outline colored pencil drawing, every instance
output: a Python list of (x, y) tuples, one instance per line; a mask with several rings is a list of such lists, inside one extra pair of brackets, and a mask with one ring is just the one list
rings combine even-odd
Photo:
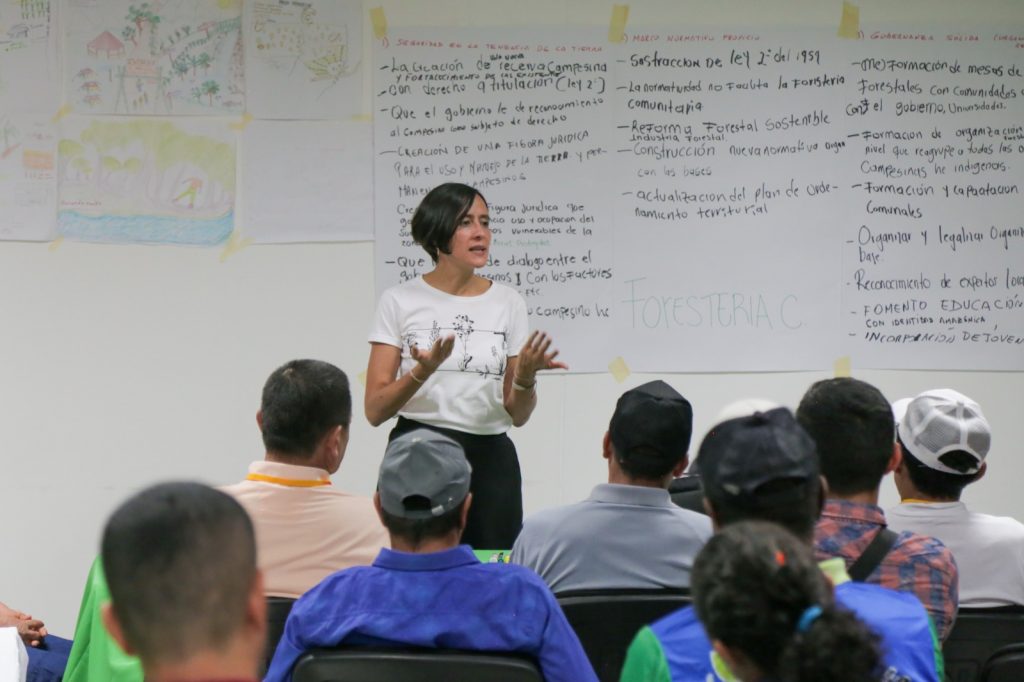
[(359, 112), (353, 108), (359, 94), (353, 87), (362, 88), (359, 73), (361, 54), (361, 3), (348, 0), (314, 0), (297, 4), (286, 0), (255, 0), (246, 7), (246, 56), (251, 99), (249, 108), (256, 116), (275, 117), (324, 118), (348, 116)]
[(241, 112), (244, 107), (244, 93), (240, 3), (236, 0), (103, 0), (69, 0), (65, 57), (65, 96), (78, 112), (150, 115), (179, 114), (220, 114)]
[(56, 39), (53, 30), (55, 8), (51, 4), (51, 0), (0, 0), (0, 100), (7, 111), (16, 106), (21, 111), (52, 111), (59, 100), (59, 89), (52, 84), (57, 72)]
[(46, 240), (52, 239), (55, 223), (56, 197), (56, 135), (52, 124), (38, 117), (0, 112), (0, 217), (0, 239)]
[(232, 137), (215, 126), (194, 121), (149, 119), (121, 120), (73, 119), (58, 144), (60, 191), (58, 231), (65, 236), (86, 241), (167, 243), (209, 245), (223, 242), (232, 231), (235, 193), (235, 147)]

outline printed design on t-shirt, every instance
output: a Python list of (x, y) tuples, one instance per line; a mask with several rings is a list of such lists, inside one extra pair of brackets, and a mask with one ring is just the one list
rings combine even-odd
[(449, 325), (443, 325), (434, 319), (430, 328), (416, 328), (408, 330), (403, 337), (407, 352), (411, 355), (411, 347), (416, 346), (427, 351), (439, 338), (454, 334), (455, 344), (452, 354), (440, 367), (439, 371), (473, 372), (483, 377), (499, 380), (503, 378), (507, 364), (508, 350), (506, 329), (498, 330), (480, 329), (475, 327), (475, 322), (467, 314), (457, 314)]

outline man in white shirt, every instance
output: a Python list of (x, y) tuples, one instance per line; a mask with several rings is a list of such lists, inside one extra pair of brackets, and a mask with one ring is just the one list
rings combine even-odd
[(713, 533), (709, 517), (674, 505), (667, 490), (670, 480), (685, 470), (692, 429), (692, 408), (687, 400), (664, 381), (652, 381), (621, 395), (602, 443), (602, 453), (608, 464), (608, 483), (596, 486), (588, 499), (572, 505), (545, 510), (527, 518), (511, 552), (511, 561), (535, 570), (555, 593), (585, 589), (640, 588), (689, 588), (693, 559)]
[(988, 466), (985, 459), (990, 447), (991, 431), (979, 405), (968, 397), (949, 389), (935, 389), (893, 404), (904, 459), (893, 475), (902, 500), (900, 505), (886, 513), (892, 530), (909, 530), (939, 538), (953, 553), (959, 569), (959, 606), (973, 608), (1024, 605), (1024, 525), (1012, 518), (993, 516), (970, 511), (960, 499), (964, 488), (984, 475)]
[(266, 595), (296, 598), (338, 569), (370, 564), (382, 548), (388, 546), (388, 537), (368, 497), (357, 496), (335, 489), (329, 477), (339, 469), (348, 444), (351, 415), (351, 396), (347, 377), (340, 369), (326, 362), (314, 360), (293, 360), (279, 368), (266, 380), (257, 419), (266, 449), (265, 460), (251, 463), (246, 480), (221, 488), (240, 502), (252, 518), (255, 528), (260, 568), (264, 574)]

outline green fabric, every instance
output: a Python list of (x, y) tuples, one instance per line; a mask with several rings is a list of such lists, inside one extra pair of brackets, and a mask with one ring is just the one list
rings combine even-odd
[(830, 581), (834, 587), (851, 581), (845, 565), (845, 560), (841, 557), (835, 557), (818, 563), (820, 569)]
[(649, 626), (645, 626), (636, 635), (629, 647), (620, 678), (620, 682), (672, 682), (667, 661), (660, 643)]
[(101, 608), (110, 598), (101, 563), (98, 556), (89, 571), (76, 625), (73, 645), (64, 677), (64, 682), (143, 682), (143, 672), (138, 658), (126, 655), (107, 632), (102, 622)]
[(933, 643), (933, 651), (935, 659), (935, 664), (938, 680), (945, 680), (944, 661), (944, 657), (941, 645), (934, 622), (929, 613), (929, 627), (931, 632)]
[(473, 552), (477, 559), (483, 563), (509, 563), (511, 550), (485, 549), (474, 549)]

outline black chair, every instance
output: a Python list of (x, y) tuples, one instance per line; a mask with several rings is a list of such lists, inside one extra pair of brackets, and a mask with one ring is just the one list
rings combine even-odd
[(668, 489), (673, 503), (682, 508), (706, 515), (707, 512), (703, 504), (704, 498), (700, 475), (688, 474), (671, 481)]
[(296, 600), (291, 598), (277, 597), (267, 597), (267, 640), (264, 661), (264, 672), (269, 665), (283, 632), (287, 618)]
[(618, 682), (628, 647), (638, 630), (673, 611), (690, 603), (690, 591), (683, 589), (615, 589), (611, 590), (579, 590), (560, 593), (556, 597), (568, 621), (576, 632), (600, 682)]
[(978, 682), (982, 679), (982, 670), (986, 663), (997, 651), (1012, 644), (1024, 643), (1024, 607), (1009, 606), (1005, 607), (972, 609), (964, 608), (959, 609), (953, 629), (943, 646), (947, 682)]
[(501, 653), (418, 649), (373, 649), (348, 648), (344, 649), (313, 649), (300, 656), (292, 672), (292, 682), (459, 682), (479, 680), (489, 682), (545, 682), (534, 660), (517, 655)]
[(1024, 644), (1013, 644), (1000, 649), (984, 664), (979, 682), (1019, 682), (1024, 679)]

